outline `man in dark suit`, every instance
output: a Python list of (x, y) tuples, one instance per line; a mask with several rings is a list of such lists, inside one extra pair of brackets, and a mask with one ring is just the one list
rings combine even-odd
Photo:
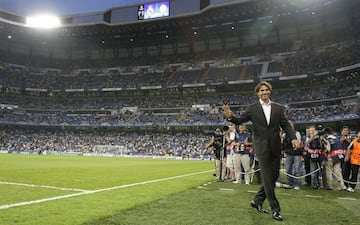
[(272, 85), (270, 83), (263, 81), (256, 85), (255, 90), (259, 99), (259, 101), (248, 106), (244, 113), (239, 117), (235, 117), (228, 104), (223, 106), (223, 111), (226, 118), (231, 122), (238, 125), (248, 121), (252, 121), (253, 139), (253, 148), (258, 159), (262, 177), (262, 184), (254, 199), (251, 202), (251, 206), (261, 213), (268, 213), (268, 211), (262, 208), (263, 201), (267, 198), (270, 204), (273, 213), (272, 218), (279, 221), (283, 221), (280, 213), (281, 209), (274, 190), (276, 181), (279, 175), (281, 152), (280, 126), (290, 138), (293, 148), (296, 149), (300, 147), (300, 143), (297, 139), (294, 131), (285, 115), (283, 106), (282, 106), (269, 100), (272, 89)]

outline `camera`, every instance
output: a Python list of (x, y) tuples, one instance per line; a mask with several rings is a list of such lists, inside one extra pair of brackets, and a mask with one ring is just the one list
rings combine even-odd
[(222, 129), (218, 128), (215, 129), (215, 131), (205, 131), (204, 133), (207, 135), (211, 135), (215, 137), (216, 138), (220, 138), (224, 136), (224, 132), (226, 132), (230, 129), (229, 128), (228, 126), (224, 126)]
[(222, 137), (223, 136), (223, 132), (218, 128), (214, 131), (214, 135), (213, 133), (214, 137)]
[(318, 130), (318, 135), (321, 136), (328, 134), (332, 134), (333, 130), (329, 127), (327, 127), (323, 129), (319, 131)]
[(216, 128), (215, 131), (205, 131), (203, 132), (207, 135), (211, 135), (213, 140), (213, 146), (216, 148), (221, 148), (223, 144), (224, 138), (224, 134), (223, 129), (219, 128)]
[(214, 142), (219, 145), (221, 145), (223, 141), (223, 136), (224, 138), (223, 132), (220, 130), (216, 130), (214, 133), (213, 138), (214, 136)]

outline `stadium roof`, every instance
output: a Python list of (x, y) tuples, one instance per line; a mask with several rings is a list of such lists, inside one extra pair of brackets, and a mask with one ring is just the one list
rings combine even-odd
[[(136, 50), (134, 55), (145, 54), (147, 50), (157, 54), (162, 51), (183, 53), (192, 52), (195, 46), (199, 52), (211, 49), (231, 49), (237, 47), (257, 46), (264, 44), (282, 43), (291, 40), (306, 37), (310, 33), (336, 29), (346, 28), (350, 21), (360, 17), (358, 11), (360, 4), (359, 0), (220, 0), (211, 0), (209, 7), (200, 8), (196, 11), (188, 13), (184, 12), (184, 3), (199, 3), (201, 0), (170, 0), (172, 10), (176, 9), (176, 13), (170, 13), (170, 17), (152, 20), (138, 21), (137, 14), (137, 5), (113, 8), (103, 12), (90, 14), (82, 14), (63, 17), (61, 22), (63, 26), (48, 32), (26, 28), (24, 25), (26, 17), (0, 10), (0, 33), (4, 34), (0, 39), (0, 48), (5, 52), (36, 55), (38, 51), (47, 56), (51, 55), (55, 58), (59, 55), (66, 57), (77, 51), (79, 56), (90, 55), (89, 51), (103, 49), (109, 57), (114, 54), (127, 55), (133, 55), (131, 51)], [(96, 19), (91, 22), (87, 19)], [(214, 2), (220, 3), (214, 6)], [(113, 53), (114, 49), (119, 51)]]
[(75, 1), (71, 0), (34, 0), (30, 1), (18, 0), (0, 0), (0, 9), (20, 15), (27, 16), (32, 14), (41, 12), (45, 11), (61, 16), (75, 14), (91, 13), (95, 12), (104, 11), (115, 7), (119, 7), (132, 5), (141, 4), (152, 1), (154, 0), (101, 0), (103, 1), (95, 0), (79, 0)]

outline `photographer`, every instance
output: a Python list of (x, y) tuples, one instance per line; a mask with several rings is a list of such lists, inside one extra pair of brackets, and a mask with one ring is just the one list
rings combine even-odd
[(310, 126), (309, 129), (309, 136), (310, 136), (306, 141), (307, 145), (307, 149), (306, 150), (310, 160), (311, 183), (314, 189), (319, 189), (320, 186), (319, 177), (321, 173), (323, 180), (323, 188), (327, 190), (326, 171), (326, 153), (324, 145), (324, 140), (323, 133), (319, 133), (318, 129), (317, 131), (315, 127), (316, 126)]
[(340, 141), (333, 133), (333, 130), (329, 127), (328, 127), (324, 129), (324, 136), (327, 140), (326, 144), (327, 158), (326, 168), (327, 182), (327, 187), (332, 190), (332, 175), (334, 174), (336, 178), (340, 185), (337, 190), (345, 190), (346, 188), (342, 175), (341, 170), (341, 160), (344, 159), (344, 151), (341, 146)]
[[(290, 139), (286, 133), (283, 133), (281, 138), (282, 142), (282, 149), (285, 151), (286, 155), (286, 171), (287, 175), (288, 185), (296, 190), (300, 190), (300, 186), (301, 168), (301, 157), (303, 154), (303, 147), (294, 150), (291, 144), (291, 140)], [(294, 129), (297, 140), (301, 143), (301, 135), (299, 131), (295, 130), (295, 129), (294, 125), (291, 121), (290, 124), (293, 129)]]
[(234, 124), (230, 124), (229, 126), (224, 129), (224, 134), (226, 142), (226, 167), (227, 171), (226, 174), (226, 178), (231, 181), (235, 181), (235, 172), (234, 157), (234, 153), (233, 149), (237, 132)]
[(219, 182), (223, 182), (226, 174), (226, 155), (224, 143), (224, 137), (223, 133), (221, 129), (217, 128), (209, 143), (207, 144), (206, 148), (214, 147), (213, 148), (213, 149), (215, 157), (215, 168), (217, 180)]
[(233, 157), (235, 170), (235, 179), (236, 179), (233, 183), (237, 184), (241, 182), (241, 177), (242, 167), (244, 170), (245, 174), (244, 176), (245, 184), (248, 185), (250, 184), (250, 169), (251, 171), (250, 162), (250, 152), (252, 149), (252, 145), (251, 134), (246, 132), (246, 126), (244, 125), (240, 125), (239, 128), (239, 132), (236, 134), (235, 141), (233, 148), (234, 153)]

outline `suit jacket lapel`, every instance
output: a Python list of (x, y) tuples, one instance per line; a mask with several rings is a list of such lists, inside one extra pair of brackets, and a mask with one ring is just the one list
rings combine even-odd
[[(262, 114), (263, 122), (265, 125), (269, 126), (267, 123), (267, 122), (264, 111), (263, 110), (262, 106), (259, 101), (257, 104), (257, 106), (259, 113), (261, 113)], [(272, 115), (272, 111), (271, 109), (271, 113)], [(270, 121), (271, 123), (271, 118)]]

